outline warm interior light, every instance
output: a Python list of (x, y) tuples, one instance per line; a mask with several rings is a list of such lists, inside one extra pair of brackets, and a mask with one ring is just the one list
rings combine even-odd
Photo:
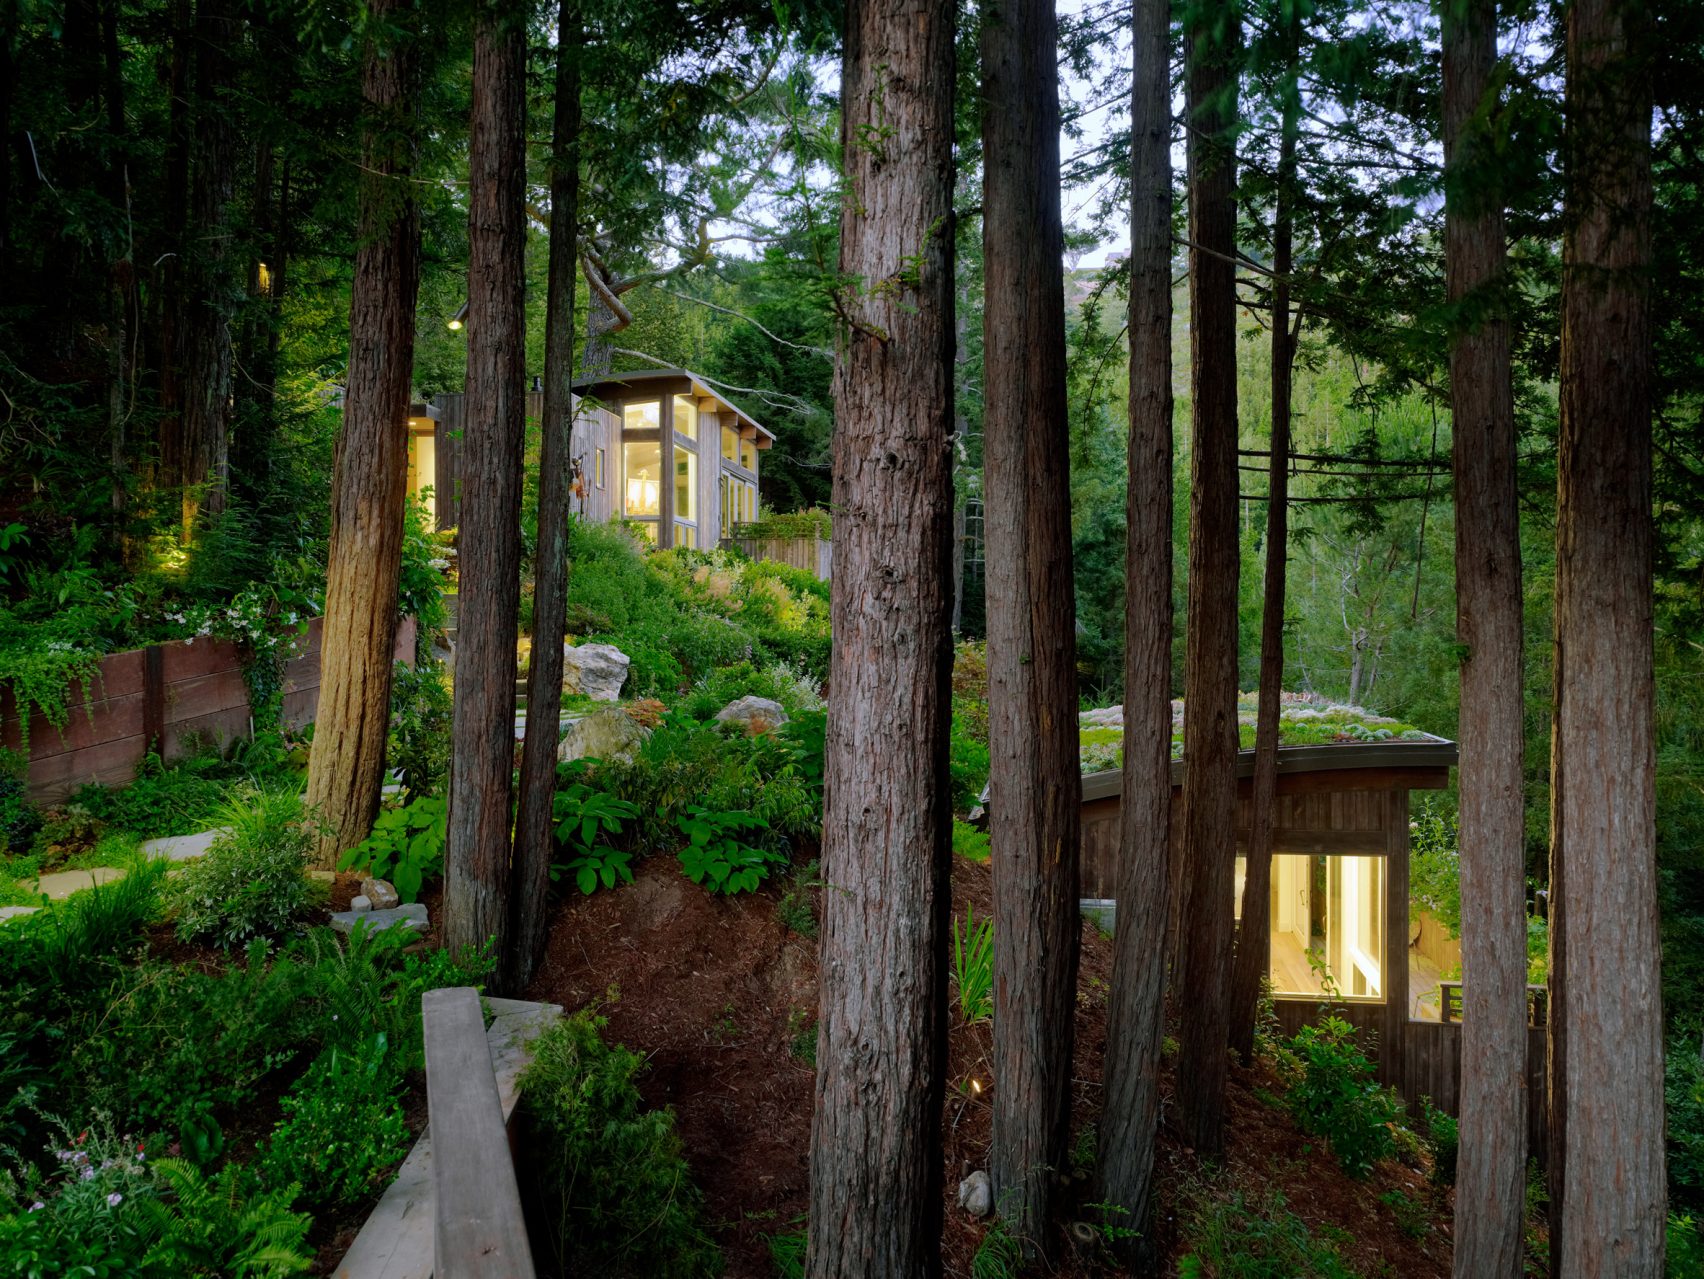
[(650, 478), (630, 477), (627, 482), (627, 510), (631, 513), (656, 513), (660, 494), (659, 482)]
[(447, 327), (452, 331), (460, 331), (463, 327), (463, 323), (461, 319), (457, 318), (452, 318), (447, 323)]
[(271, 290), (271, 273), (266, 263), (260, 261), (257, 265), (257, 289), (260, 294), (268, 294)]
[(971, 1082), (972, 1091), (977, 1094), (982, 1093), (982, 1088), (980, 1082), (973, 1078)]

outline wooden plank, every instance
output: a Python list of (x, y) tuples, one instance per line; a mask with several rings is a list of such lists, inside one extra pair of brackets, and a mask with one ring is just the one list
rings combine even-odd
[(165, 686), (163, 652), (159, 646), (151, 646), (145, 652), (142, 721), (142, 733), (144, 740), (144, 754), (162, 749), (165, 723)]
[(78, 751), (31, 759), (27, 775), (27, 785), (32, 802), (50, 804), (60, 802), (82, 785), (92, 783), (115, 785), (131, 780), (143, 756), (143, 738), (138, 734), (132, 737), (110, 741)]
[(168, 723), (163, 735), (162, 759), (169, 763), (189, 756), (204, 743), (211, 743), (224, 752), (232, 741), (249, 736), (250, 719), (246, 699), (241, 705), (210, 712), (190, 719)]
[(241, 708), (246, 714), (248, 707), (247, 686), (240, 670), (226, 670), (169, 683), (166, 701), (166, 724), (169, 729), (175, 725), (221, 711)]
[(162, 645), (163, 675), (168, 685), (229, 671), (240, 671), (242, 666), (241, 657), (235, 645), (230, 642), (203, 636), (188, 642), (173, 642)]
[[(1382, 830), (1310, 830), (1279, 827), (1272, 831), (1272, 852), (1276, 855), (1290, 855), (1383, 856), (1386, 851), (1386, 833)], [(1245, 828), (1239, 828), (1236, 835), (1238, 853), (1246, 851), (1250, 832)]]
[(1409, 1021), (1409, 973), (1408, 950), (1409, 926), (1409, 801), (1407, 792), (1394, 791), (1385, 796), (1387, 853), (1385, 881), (1386, 914), (1385, 925), (1384, 994), (1387, 1020), (1381, 1081), (1400, 1087)]
[[(87, 749), (118, 739), (139, 735), (143, 727), (143, 693), (137, 691), (118, 698), (97, 701), (88, 706), (70, 709), (67, 723), (62, 730), (54, 726), (38, 713), (32, 715), (30, 723), (29, 752), (32, 759), (42, 759)], [(4, 743), (10, 749), (21, 750), (21, 740), (15, 731), (17, 720), (8, 723)]]
[(534, 1271), (516, 1176), (477, 992), (471, 986), (430, 991), (421, 997), (428, 1089), (429, 1122), (439, 1151), (455, 1151), (455, 1157), (434, 1159), (435, 1229), (435, 1279), (533, 1279)]

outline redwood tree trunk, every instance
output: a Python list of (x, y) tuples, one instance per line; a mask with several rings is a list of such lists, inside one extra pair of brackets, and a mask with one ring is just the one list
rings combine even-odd
[[(420, 260), (420, 222), (413, 184), (417, 50), (407, 24), (414, 10), (402, 0), (370, 0), (371, 32), (363, 59), (364, 130), (358, 244), (351, 298), (351, 349), (342, 429), (336, 446), (321, 662), (321, 686), (306, 800), (319, 810), (330, 831), (319, 845), (319, 863), (330, 868), (340, 853), (366, 837), (380, 801), (386, 756), (406, 487), (406, 436)], [(381, 45), (378, 33), (394, 30), (399, 36)]]
[(1649, 317), (1651, 92), (1642, 12), (1616, 0), (1579, 0), (1568, 10), (1566, 114), (1567, 177), (1557, 506), (1556, 643), (1551, 874), (1553, 940), (1550, 1079), (1553, 1265), (1562, 1276), (1662, 1274), (1665, 1220), (1663, 1055), (1655, 846), (1650, 323)]
[(1152, 1265), (1152, 1184), (1159, 1101), (1158, 1072), (1162, 1038), (1166, 940), (1170, 918), (1171, 743), (1173, 436), (1171, 309), (1170, 21), (1167, 0), (1135, 0), (1133, 15), (1134, 72), (1130, 278), (1130, 360), (1125, 641), (1124, 746), (1114, 968), (1109, 999), (1104, 1101), (1099, 1144), (1102, 1199), (1125, 1212), (1117, 1223), (1139, 1232), (1136, 1245)]
[(495, 937), (498, 956), (505, 954), (510, 888), (511, 778), (513, 767), (521, 491), (524, 423), (524, 341), (523, 279), (525, 30), (522, 18), (487, 0), (476, 8), (470, 145), (467, 418), (460, 460), (462, 484), (459, 535), (461, 581), (446, 859), (446, 945), (479, 945)]
[(1446, 170), (1446, 272), (1449, 301), (1456, 310), (1450, 373), (1456, 521), (1457, 626), (1462, 651), (1459, 736), (1461, 927), (1463, 965), (1459, 1150), (1454, 1274), (1461, 1279), (1514, 1279), (1522, 1273), (1526, 1145), (1526, 1058), (1522, 593), (1509, 332), (1501, 292), (1506, 286), (1504, 220), (1492, 156), (1474, 116), (1495, 104), (1496, 0), (1451, 0), (1443, 10), (1444, 135)]
[(577, 0), (561, 0), (556, 65), (549, 261), (537, 546), (534, 561), (535, 587), (533, 637), (527, 696), (527, 726), (522, 758), (515, 841), (515, 882), (510, 943), (511, 988), (519, 990), (530, 980), (545, 939), (545, 909), (554, 844), (552, 818), (563, 672), (568, 561), (569, 481), (573, 408), (572, 381), (577, 252), (580, 17)]
[(1283, 630), (1286, 599), (1288, 488), (1293, 350), (1290, 315), (1290, 273), (1292, 268), (1294, 221), (1293, 190), (1300, 103), (1296, 93), (1287, 94), (1282, 112), (1279, 166), (1275, 200), (1271, 344), (1271, 426), (1260, 661), (1254, 769), (1247, 860), (1230, 993), (1230, 1046), (1245, 1065), (1252, 1063), (1261, 982), (1267, 971), (1270, 952), (1271, 851), (1278, 762), (1280, 697), (1284, 676)]
[(225, 0), (201, 0), (196, 16), (196, 114), (193, 149), (193, 174), (188, 224), (194, 234), (187, 236), (184, 296), (179, 343), (182, 529), (189, 538), (201, 511), (213, 516), (224, 511), (227, 497), (232, 359), (231, 330), (234, 258), (230, 250), (230, 206), (235, 190), (237, 135), (224, 96), (233, 77), (228, 52), (238, 38), (240, 23)]
[(169, 106), (165, 154), (164, 241), (167, 250), (160, 264), (159, 310), (157, 322), (160, 414), (158, 429), (158, 461), (152, 477), (155, 488), (171, 491), (182, 484), (183, 462), (182, 380), (179, 372), (181, 316), (183, 302), (189, 191), (190, 114), (189, 109), (189, 51), (193, 41), (190, 0), (173, 0), (168, 88)]
[(1067, 1167), (1079, 936), (1080, 787), (1067, 417), (1056, 19), (1052, 0), (1009, 0), (982, 26), (986, 397), (983, 450), (988, 552), (988, 640), (994, 973), (992, 1181), (995, 1201), (1031, 1256), (1040, 1250), (1057, 1170)]
[(844, 161), (849, 192), (841, 220), (842, 332), (835, 381), (832, 701), (826, 748), (822, 875), (825, 882), (816, 1104), (813, 1114), (809, 1275), (909, 1279), (939, 1274), (943, 1207), (941, 1125), (946, 1069), (946, 994), (951, 810), (947, 769), (950, 704), (953, 158), (954, 8), (950, 0), (855, 0), (848, 7), (842, 80)]
[(1178, 1080), (1180, 1118), (1186, 1140), (1203, 1157), (1222, 1150), (1233, 909), (1237, 749), (1237, 596), (1239, 571), (1234, 236), (1235, 17), (1217, 9), (1186, 25), (1191, 310), (1192, 470), (1185, 674), (1184, 778), (1185, 866), (1179, 989), (1184, 1012)]

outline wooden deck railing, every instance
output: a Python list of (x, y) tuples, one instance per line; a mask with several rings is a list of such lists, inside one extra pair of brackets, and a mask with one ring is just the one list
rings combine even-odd
[[(1459, 1023), (1462, 1019), (1462, 982), (1445, 980), (1440, 982), (1440, 1020), (1445, 1023)], [(1530, 984), (1526, 986), (1527, 1000), (1528, 1026), (1536, 1029), (1545, 1027), (1547, 1023), (1547, 987), (1541, 984)]]

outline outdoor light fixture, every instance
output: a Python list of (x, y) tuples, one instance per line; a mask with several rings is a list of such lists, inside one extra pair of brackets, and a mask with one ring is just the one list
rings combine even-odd
[(463, 329), (465, 320), (469, 309), (468, 304), (465, 300), (448, 321), (446, 326), (452, 331), (459, 331)]

